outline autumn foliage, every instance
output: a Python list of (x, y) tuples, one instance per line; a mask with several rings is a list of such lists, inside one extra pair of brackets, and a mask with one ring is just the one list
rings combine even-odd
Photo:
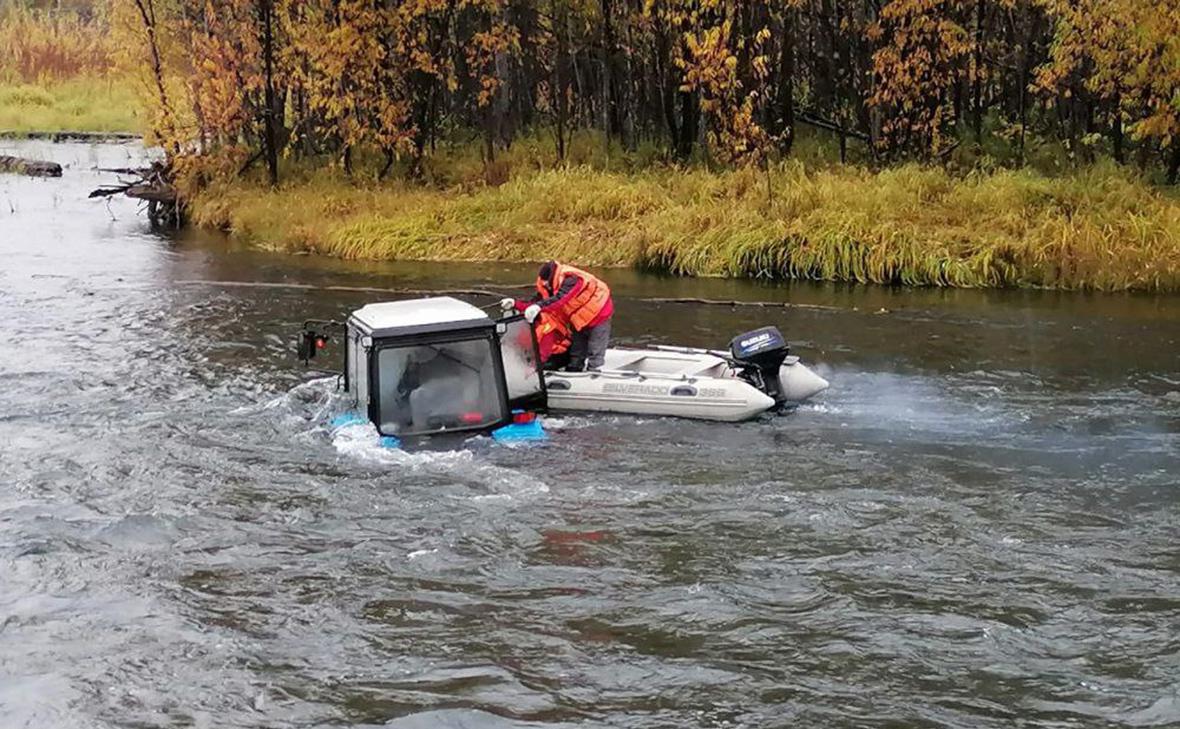
[(87, 14), (75, 12), (52, 12), (4, 0), (0, 0), (0, 80), (32, 82), (53, 82), (81, 75), (102, 75), (113, 68), (115, 57), (115, 48), (108, 34), (101, 32), (105, 27), (105, 4), (96, 6)]
[(965, 141), (983, 149), (991, 139), (1007, 143), (1016, 164), (1024, 162), (1028, 138), (1057, 140), (1073, 160), (1087, 160), (1103, 149), (1123, 160), (1131, 148), (1144, 169), (1159, 163), (1172, 179), (1180, 166), (1180, 32), (1180, 3), (1113, 2), (1094, 0), (670, 0), (129, 0), (114, 4), (158, 109), (156, 131), (176, 149), (234, 161), (223, 170), (265, 161), (274, 180), (281, 156), (328, 157), (350, 172), (359, 157), (376, 160), (376, 173), (386, 175), (398, 160), (415, 177), (438, 140), (471, 134), (481, 140), (487, 162), (525, 133), (548, 129), (559, 160), (577, 129), (599, 129), (614, 145), (660, 145), (669, 159), (706, 158), (741, 165), (789, 156), (800, 125), (821, 129), (839, 139), (842, 155), (855, 143), (863, 160), (943, 159)]

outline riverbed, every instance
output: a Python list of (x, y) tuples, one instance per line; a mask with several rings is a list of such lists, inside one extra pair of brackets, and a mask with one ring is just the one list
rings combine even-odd
[[(789, 416), (731, 425), (654, 418), (572, 415), (546, 418), (551, 438), (543, 445), (501, 446), (480, 438), (451, 451), (406, 452), (379, 448), (366, 433), (329, 427), (343, 406), (332, 379), (304, 371), (294, 358), (293, 337), (304, 318), (332, 318), (385, 295), (352, 288), (495, 288), (529, 283), (535, 267), (515, 264), (361, 263), (256, 252), (218, 234), (153, 229), (130, 199), (86, 200), (89, 190), (117, 176), (94, 169), (142, 162), (140, 146), (0, 141), (0, 153), (55, 160), (67, 168), (61, 180), (0, 175), (0, 696), (0, 727), (118, 727), (945, 727), (1178, 726), (1180, 717), (1180, 298), (1028, 291), (921, 290), (656, 277), (626, 270), (603, 272), (616, 293), (615, 341), (723, 347), (737, 333), (772, 323), (833, 387)], [(640, 298), (680, 296), (793, 304), (765, 308), (648, 303)]]

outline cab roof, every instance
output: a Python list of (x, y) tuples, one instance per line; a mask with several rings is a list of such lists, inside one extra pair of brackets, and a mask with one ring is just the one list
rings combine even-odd
[(351, 314), (350, 323), (372, 337), (382, 337), (487, 327), (492, 325), (492, 320), (484, 311), (468, 303), (452, 297), (446, 296), (367, 304)]

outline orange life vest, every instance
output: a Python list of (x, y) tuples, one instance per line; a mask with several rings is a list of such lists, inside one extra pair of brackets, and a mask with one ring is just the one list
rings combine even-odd
[(574, 330), (582, 330), (599, 315), (610, 298), (610, 291), (607, 285), (595, 276), (574, 267), (563, 264), (557, 264), (552, 279), (552, 289), (548, 288), (550, 283), (538, 277), (536, 284), (536, 289), (542, 298), (548, 298), (556, 294), (565, 278), (573, 274), (581, 278), (583, 285), (580, 290), (552, 311), (556, 311), (561, 319), (568, 321)]
[(539, 352), (542, 362), (546, 362), (552, 357), (563, 353), (568, 350), (570, 343), (569, 329), (559, 318), (543, 310), (534, 323)]

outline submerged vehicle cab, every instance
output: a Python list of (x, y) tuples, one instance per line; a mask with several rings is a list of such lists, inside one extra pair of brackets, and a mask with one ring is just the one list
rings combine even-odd
[(447, 296), (369, 304), (353, 312), (345, 322), (306, 321), (298, 349), (306, 363), (329, 341), (342, 334), (344, 342), (343, 382), (355, 412), (354, 419), (370, 421), (390, 444), (449, 433), (468, 434), (490, 433), (497, 439), (532, 439), (544, 436), (534, 412), (547, 410), (592, 411), (738, 422), (769, 412), (783, 412), (825, 390), (830, 385), (789, 352), (787, 341), (775, 327), (764, 327), (732, 339), (728, 351), (656, 345), (649, 349), (608, 348), (602, 369), (582, 372), (545, 371), (533, 327), (519, 313), (505, 312), (499, 319), (464, 301)]
[(368, 417), (382, 435), (401, 438), (431, 435), (444, 432), (485, 431), (513, 422), (513, 410), (544, 405), (544, 385), (532, 327), (519, 315), (495, 321), (474, 305), (449, 297), (368, 304), (352, 313), (345, 323), (345, 387), (357, 409)]

